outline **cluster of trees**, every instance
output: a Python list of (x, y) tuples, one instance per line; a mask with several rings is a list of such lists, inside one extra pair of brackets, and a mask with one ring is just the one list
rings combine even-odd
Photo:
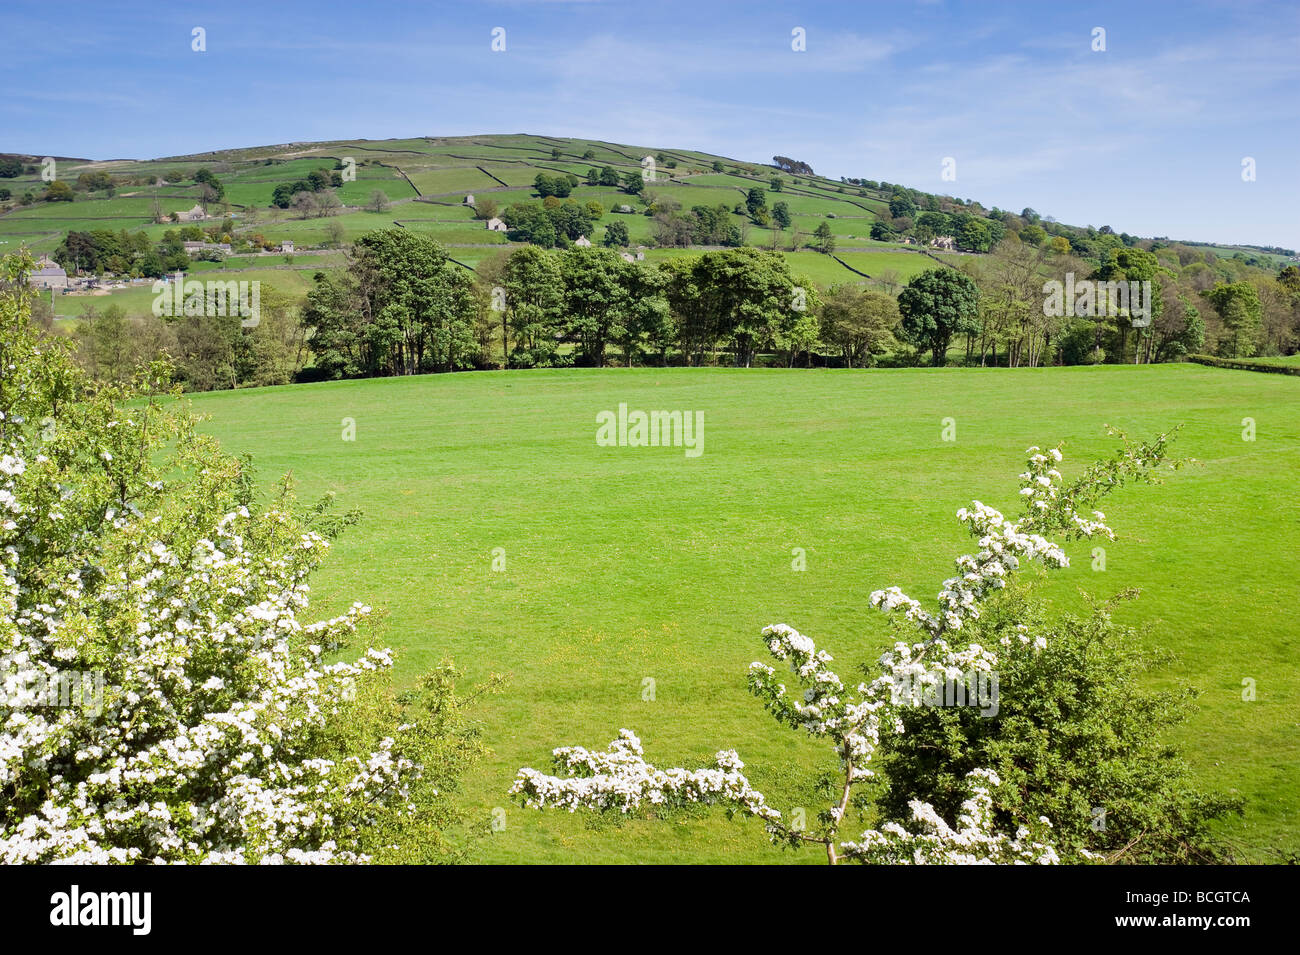
[[(604, 366), (610, 344), (618, 345), (627, 360), (644, 338), (661, 345), (668, 316), (659, 272), (630, 263), (608, 248), (575, 248), (558, 255), (526, 247), (490, 264), (480, 277), (499, 329), (501, 346), (510, 367), (545, 367), (572, 364)], [(573, 347), (567, 355), (562, 350), (566, 344)]]
[(70, 272), (157, 278), (169, 272), (187, 269), (191, 260), (182, 245), (186, 241), (230, 241), (234, 223), (228, 219), (205, 228), (193, 225), (167, 230), (160, 241), (155, 242), (143, 231), (129, 233), (125, 230), (70, 231), (52, 254), (52, 258)]
[(294, 205), (297, 197), (303, 193), (320, 195), (332, 188), (342, 187), (343, 181), (340, 171), (325, 168), (312, 171), (306, 178), (279, 184), (273, 189), (272, 205), (278, 208), (287, 209)]
[[(119, 380), (133, 364), (164, 353), (172, 359), (185, 386), (197, 390), (296, 380), (453, 371), (474, 368), (653, 363), (830, 364), (864, 368), (875, 362), (1031, 366), (1050, 364), (1165, 362), (1206, 350), (1232, 359), (1300, 350), (1300, 267), (1273, 273), (1183, 247), (1139, 248), (1098, 230), (1105, 257), (1094, 260), (1010, 233), (988, 254), (923, 272), (904, 284), (893, 274), (822, 290), (794, 274), (781, 254), (743, 246), (731, 209), (698, 205), (685, 214), (672, 199), (647, 197), (661, 244), (717, 244), (721, 250), (655, 264), (624, 260), (616, 251), (629, 240), (623, 221), (609, 224), (602, 249), (573, 247), (604, 211), (598, 204), (548, 196), (540, 203), (513, 204), (503, 214), (515, 235), (534, 243), (484, 260), (474, 273), (454, 263), (432, 238), (402, 229), (371, 233), (357, 242), (345, 271), (319, 274), (305, 305), (264, 291), (263, 322), (255, 329), (241, 328), (237, 320), (131, 318), (114, 309), (89, 310), (75, 332), (84, 362), (95, 375)], [(182, 240), (221, 237), (225, 223), (204, 230), (192, 225), (170, 231), (155, 245), (143, 234), (102, 230), (70, 233), (54, 256), (71, 269), (153, 276), (188, 265)], [(1093, 315), (1053, 314), (1045, 306), (1044, 281), (1067, 274), (1097, 282), (1150, 282), (1149, 321), (1136, 323), (1128, 310), (1111, 314), (1100, 299)]]
[(402, 375), (473, 368), (483, 348), (476, 332), (483, 309), (471, 273), (451, 262), (442, 246), (428, 236), (399, 229), (371, 232), (356, 240), (350, 265), (343, 272), (315, 274), (315, 287), (309, 292), (300, 318), (314, 354), (314, 376), (325, 378)]
[[(399, 229), (368, 234), (358, 241), (353, 263), (343, 274), (318, 274), (301, 317), (315, 358), (314, 373), (328, 378), (416, 373), (492, 366), (496, 349), (508, 367), (603, 366), (616, 347), (624, 364), (647, 360), (669, 362), (671, 353), (690, 365), (713, 360), (721, 347), (730, 350), (737, 365), (750, 366), (760, 351), (778, 349), (790, 364), (819, 341), (818, 295), (811, 282), (795, 279), (781, 255), (750, 248), (719, 251), (654, 267), (627, 261), (610, 249), (594, 247), (552, 252), (530, 245), (481, 263), (476, 277), (449, 262), (444, 251), (433, 239)], [(857, 361), (881, 348), (881, 337), (859, 327), (868, 323), (845, 297), (837, 314), (836, 339)]]
[(876, 220), (871, 229), (871, 238), (881, 241), (894, 241), (903, 236), (911, 236), (924, 246), (933, 239), (946, 236), (952, 238), (959, 249), (972, 252), (987, 252), (1007, 235), (1007, 228), (1002, 222), (960, 208), (949, 212), (942, 211), (936, 197), (928, 198), (937, 201), (927, 203), (931, 208), (919, 209), (911, 196), (903, 193), (894, 193), (889, 202), (890, 220)]
[(501, 219), (507, 224), (509, 239), (533, 243), (543, 248), (566, 247), (578, 238), (591, 235), (597, 222), (605, 213), (600, 203), (592, 200), (584, 204), (572, 199), (561, 200), (553, 195), (547, 195), (541, 203), (529, 202), (510, 204), (501, 214)]
[(732, 220), (732, 211), (724, 203), (714, 206), (696, 205), (687, 213), (681, 212), (679, 203), (669, 198), (652, 197), (648, 209), (652, 216), (652, 234), (656, 244), (662, 247), (686, 247), (690, 245), (715, 245), (733, 247), (743, 245), (746, 232)]
[(116, 186), (115, 181), (109, 173), (102, 171), (92, 171), (79, 174), (76, 183), (76, 191), (85, 192), (104, 192), (110, 197), (114, 194)]
[[(1155, 255), (1138, 249), (1116, 248), (1098, 264), (1041, 246), (1011, 238), (1001, 243), (991, 255), (961, 263), (963, 271), (974, 279), (982, 293), (978, 313), (964, 333), (966, 363), (1031, 367), (1046, 364), (1089, 364), (1103, 362), (1170, 361), (1200, 347), (1198, 328), (1203, 328), (1195, 311), (1166, 310), (1161, 278), (1169, 275)], [(1068, 307), (1065, 315), (1052, 315), (1045, 307), (1044, 279), (1063, 277), (1066, 273), (1097, 282), (1150, 282), (1149, 325), (1135, 325), (1129, 310), (1121, 309), (1111, 316), (1108, 302), (1099, 297), (1094, 314), (1078, 316)]]
[(631, 195), (640, 195), (644, 188), (644, 178), (640, 172), (632, 172), (621, 174), (614, 167), (606, 166), (598, 170), (594, 167), (589, 168), (584, 181), (586, 185), (619, 188)]
[[(1034, 365), (1057, 362), (1067, 364), (1167, 362), (1203, 351), (1230, 358), (1293, 353), (1300, 347), (1300, 269), (1290, 265), (1279, 272), (1255, 268), (1238, 259), (1207, 259), (1200, 251), (1147, 244), (1158, 251), (1125, 245), (1110, 233), (1100, 245), (1106, 252), (1097, 259), (1083, 258), (1067, 247), (1025, 242), (1011, 235), (988, 255), (963, 261), (959, 267), (975, 280), (982, 293), (977, 325), (966, 333), (966, 362), (977, 364)], [(1099, 282), (1150, 282), (1148, 323), (1135, 325), (1131, 314), (1121, 307), (1114, 316), (1099, 301), (1098, 315), (1045, 315), (1043, 281), (1069, 274)]]
[(817, 335), (816, 315), (821, 302), (813, 282), (793, 275), (785, 258), (774, 252), (744, 247), (707, 253), (697, 258), (669, 260), (659, 268), (666, 275), (665, 292), (674, 320), (668, 330), (687, 364), (702, 364), (720, 348), (728, 349), (738, 367), (751, 367), (760, 352), (774, 350), (783, 353), (788, 365), (815, 346)]
[(814, 175), (813, 168), (805, 162), (792, 159), (788, 157), (778, 155), (773, 157), (773, 164), (778, 168), (786, 172), (791, 173), (810, 176)]
[(545, 198), (551, 196), (559, 198), (565, 198), (569, 196), (573, 188), (579, 185), (580, 181), (578, 177), (570, 173), (552, 176), (545, 173), (539, 173), (534, 179), (534, 187), (539, 197)]
[(145, 232), (129, 233), (125, 230), (70, 231), (52, 254), (52, 258), (70, 272), (107, 273), (156, 277), (164, 274), (169, 268), (182, 267), (189, 262), (182, 250), (179, 259), (169, 259)]
[(265, 283), (261, 286), (259, 321), (254, 327), (243, 327), (239, 315), (160, 318), (151, 315), (129, 315), (118, 305), (86, 307), (71, 333), (79, 363), (97, 380), (121, 384), (129, 383), (140, 367), (163, 358), (172, 366), (175, 381), (191, 392), (293, 383), (299, 377), (308, 355), (297, 299)]

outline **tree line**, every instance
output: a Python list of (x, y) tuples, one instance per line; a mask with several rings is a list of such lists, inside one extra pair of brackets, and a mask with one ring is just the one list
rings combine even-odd
[[(612, 248), (521, 246), (486, 258), (472, 271), (452, 261), (440, 243), (422, 233), (394, 229), (365, 234), (351, 247), (346, 268), (318, 272), (304, 300), (263, 283), (261, 323), (248, 329), (236, 318), (200, 315), (161, 319), (127, 315), (116, 305), (88, 308), (71, 330), (83, 364), (99, 377), (125, 381), (137, 364), (166, 354), (185, 388), (202, 390), (314, 380), (511, 368), (626, 365), (840, 366), (943, 364), (1018, 366), (1172, 361), (1200, 351), (1232, 358), (1291, 353), (1300, 345), (1300, 270), (1291, 265), (1274, 275), (1232, 260), (1186, 262), (1118, 244), (1098, 263), (1008, 237), (990, 254), (927, 270), (904, 283), (886, 272), (873, 281), (821, 288), (793, 271), (781, 253), (744, 246), (652, 263), (629, 261)], [(1044, 279), (1070, 272), (1098, 282), (1150, 282), (1149, 321), (1137, 324), (1128, 312), (1051, 316), (1044, 307)], [(96, 234), (93, 255), (137, 254), (143, 246), (124, 233)], [(48, 328), (54, 324), (49, 305), (38, 303), (37, 312)]]

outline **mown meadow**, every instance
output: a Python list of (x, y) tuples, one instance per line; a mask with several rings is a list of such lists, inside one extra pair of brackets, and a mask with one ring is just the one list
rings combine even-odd
[[(662, 369), (499, 372), (354, 381), (195, 395), (192, 402), (228, 451), (252, 453), (264, 485), (291, 471), (304, 499), (334, 491), (340, 509), (362, 509), (315, 579), (313, 620), (359, 599), (383, 611), (380, 639), (399, 650), (398, 675), (406, 682), (447, 656), (474, 677), (503, 672), (508, 684), (478, 708), (493, 754), (467, 782), (466, 799), (499, 824), (482, 851), (483, 862), (822, 861), (814, 851), (794, 855), (768, 846), (758, 824), (713, 812), (618, 821), (525, 810), (510, 804), (505, 793), (520, 766), (546, 768), (555, 745), (604, 746), (625, 726), (642, 736), (651, 763), (703, 766), (718, 748), (737, 748), (752, 782), (780, 809), (817, 804), (808, 785), (821, 751), (773, 723), (745, 690), (745, 668), (765, 654), (758, 635), (764, 625), (783, 621), (816, 638), (846, 669), (874, 657), (893, 637), (882, 615), (867, 606), (871, 591), (896, 584), (917, 597), (935, 594), (956, 556), (972, 549), (953, 513), (974, 498), (1011, 512), (1026, 447), (1064, 442), (1066, 477), (1117, 446), (1105, 424), (1141, 437), (1182, 425), (1174, 454), (1194, 460), (1159, 486), (1123, 488), (1105, 509), (1120, 538), (1107, 546), (1104, 571), (1082, 545), (1044, 585), (1061, 608), (1080, 607), (1082, 590), (1102, 597), (1135, 586), (1142, 597), (1119, 608), (1118, 620), (1149, 626), (1145, 640), (1176, 655), (1150, 678), (1154, 685), (1199, 687), (1201, 709), (1176, 735), (1203, 783), (1244, 795), (1247, 814), (1221, 828), (1245, 860), (1275, 861), (1300, 847), (1300, 667), (1297, 663), (1300, 424), (1300, 380), (1182, 364), (1024, 369), (914, 369), (857, 371)], [(597, 447), (596, 414), (622, 404), (632, 409), (704, 411), (704, 453), (689, 459), (681, 448)], [(954, 419), (956, 441), (942, 440), (945, 418)], [(1254, 680), (1256, 699), (1242, 699), (1245, 680)], [(1242, 438), (1247, 417), (1254, 422), (1254, 441)]]

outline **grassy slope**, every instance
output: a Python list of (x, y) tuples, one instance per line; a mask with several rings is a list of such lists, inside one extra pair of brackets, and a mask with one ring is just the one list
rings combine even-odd
[[(640, 157), (662, 151), (679, 163), (673, 170), (661, 164), (650, 190), (684, 205), (736, 205), (753, 185), (767, 188), (776, 170), (695, 152), (525, 135), (337, 142), (255, 147), (202, 156), (91, 165), (72, 160), (60, 164), (59, 176), (70, 181), (89, 168), (103, 168), (115, 174), (160, 176), (175, 169), (191, 174), (206, 166), (217, 171), (237, 218), (237, 231), (261, 234), (270, 240), (291, 239), (303, 247), (325, 243), (330, 222), (341, 224), (347, 239), (399, 222), (410, 230), (427, 232), (451, 248), (454, 257), (471, 264), (484, 256), (478, 245), (506, 244), (502, 234), (487, 232), (460, 203), (467, 191), (500, 204), (535, 200), (531, 186), (536, 175), (570, 171), (582, 177), (590, 167), (614, 166), (620, 173), (641, 172)], [(174, 224), (152, 225), (150, 218), (155, 193), (165, 212), (188, 210), (198, 199), (198, 187), (191, 182), (160, 186), (123, 186), (112, 199), (78, 197), (76, 202), (19, 206), (0, 216), (0, 253), (26, 244), (36, 256), (53, 252), (68, 229), (145, 231), (156, 240)], [(787, 192), (767, 194), (769, 205), (785, 200), (795, 214), (794, 231), (780, 236), (783, 250), (795, 236), (801, 246), (811, 241), (813, 229), (826, 220), (844, 248), (874, 245), (867, 237), (876, 212), (887, 211), (879, 193), (859, 197), (855, 188), (840, 194), (838, 181), (783, 175)], [(355, 159), (357, 179), (337, 191), (348, 209), (329, 219), (300, 219), (293, 213), (266, 209), (276, 184), (294, 181), (345, 156)], [(651, 223), (637, 199), (613, 188), (582, 186), (572, 192), (578, 201), (597, 200), (608, 210), (623, 202), (632, 205), (637, 215), (605, 214), (592, 238), (599, 243), (611, 221), (627, 224), (633, 244), (650, 244)], [(803, 270), (821, 285), (865, 280), (830, 258)], [(384, 213), (362, 211), (374, 189), (382, 189), (395, 203)], [(771, 231), (751, 226), (748, 244), (770, 247)], [(6, 182), (17, 196), (35, 186), (25, 178)], [(83, 303), (75, 300), (57, 307), (60, 314), (79, 315)], [(239, 207), (252, 203), (258, 206), (256, 222), (249, 222)], [(906, 279), (919, 261), (904, 260), (898, 270)], [(794, 264), (809, 261), (807, 253), (788, 253)], [(721, 159), (728, 172), (712, 173), (713, 160)], [(140, 312), (136, 299), (123, 298), (123, 306)], [(410, 202), (417, 191), (430, 202)], [(733, 222), (743, 226), (746, 218), (733, 215)]]
[[(743, 689), (747, 663), (763, 656), (757, 632), (767, 623), (786, 621), (825, 644), (846, 670), (880, 650), (890, 633), (866, 601), (871, 590), (896, 583), (920, 598), (936, 593), (956, 554), (971, 548), (952, 512), (975, 497), (1010, 510), (1024, 447), (1067, 439), (1067, 474), (1110, 449), (1103, 422), (1144, 435), (1184, 422), (1178, 452), (1201, 461), (1158, 487), (1123, 490), (1105, 509), (1122, 539), (1108, 547), (1108, 572), (1092, 572), (1085, 549), (1050, 585), (1054, 599), (1075, 604), (1080, 586), (1104, 594), (1136, 584), (1144, 593), (1121, 617), (1154, 624), (1153, 642), (1177, 651), (1181, 661), (1156, 682), (1200, 687), (1203, 709), (1179, 735), (1204, 781), (1245, 794), (1249, 815), (1227, 830), (1253, 860), (1300, 843), (1300, 794), (1294, 545), (1300, 521), (1293, 483), (1300, 463), (1299, 382), (1289, 378), (1182, 365), (1053, 369), (835, 372), (670, 369), (496, 373), (364, 381), (195, 396), (228, 449), (254, 452), (265, 480), (292, 469), (306, 496), (333, 489), (344, 507), (363, 507), (365, 520), (342, 539), (316, 582), (318, 614), (360, 599), (388, 611), (382, 637), (400, 650), (400, 674), (407, 679), (449, 653), (472, 673), (509, 672), (510, 684), (482, 711), (494, 754), (469, 786), (483, 813), (507, 806), (507, 826), (487, 847), (491, 861), (817, 861), (815, 854), (783, 855), (767, 846), (755, 825), (712, 814), (612, 824), (509, 807), (504, 794), (518, 766), (545, 766), (555, 744), (605, 745), (622, 726), (641, 733), (653, 763), (697, 766), (721, 746), (736, 746), (758, 785), (780, 809), (818, 805), (803, 784), (821, 751), (773, 724)], [(705, 411), (705, 454), (692, 461), (675, 449), (605, 449), (594, 446), (595, 414), (624, 401), (633, 407)], [(958, 442), (940, 442), (940, 419), (957, 418)], [(1240, 421), (1248, 415), (1258, 422), (1258, 441), (1242, 442)], [(1259, 700), (1241, 702), (1241, 681), (1257, 679)], [(793, 547), (807, 549), (808, 571), (791, 571)], [(489, 569), (494, 547), (506, 548), (507, 572)], [(341, 441), (342, 418), (356, 419), (357, 442)], [(656, 701), (641, 700), (646, 677), (656, 680)]]

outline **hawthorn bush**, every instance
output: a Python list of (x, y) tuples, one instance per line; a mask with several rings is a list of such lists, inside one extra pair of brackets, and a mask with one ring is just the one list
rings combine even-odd
[[(941, 815), (952, 817), (965, 797), (965, 776), (979, 767), (990, 767), (1003, 783), (996, 793), (994, 818), (1004, 829), (1040, 816), (1052, 819), (1055, 844), (1063, 859), (1085, 859), (1088, 853), (1103, 861), (1144, 864), (1210, 863), (1228, 861), (1226, 849), (1214, 841), (1209, 824), (1217, 817), (1243, 810), (1241, 799), (1196, 789), (1182, 755), (1166, 741), (1167, 731), (1195, 711), (1195, 688), (1153, 693), (1142, 686), (1143, 675), (1172, 661), (1169, 654), (1149, 649), (1143, 633), (1113, 621), (1114, 603), (1137, 597), (1137, 591), (1125, 591), (1110, 600), (1093, 602), (1088, 615), (1064, 614), (1053, 620), (1023, 583), (997, 596), (973, 630), (971, 640), (1000, 648), (998, 712), (988, 718), (972, 707), (912, 707), (900, 714), (905, 731), (892, 737), (882, 759), (882, 788), (875, 801), (884, 817), (903, 819), (913, 798), (932, 804)], [(1046, 644), (1027, 652), (1011, 652), (1027, 633), (1041, 634)]]
[(31, 258), (5, 257), (0, 292), (0, 863), (302, 863), (459, 860), (478, 831), (456, 804), (457, 780), (483, 751), (449, 663), (426, 676), (413, 691), (395, 693), (389, 678), (392, 655), (363, 633), (369, 608), (357, 604), (336, 618), (307, 624), (308, 578), (349, 516), (334, 516), (325, 501), (309, 509), (295, 503), (286, 480), (266, 502), (259, 501), (249, 464), (223, 453), (168, 386), (166, 369), (152, 366), (128, 385), (96, 385), (70, 359), (67, 342), (36, 332), (23, 279)]

